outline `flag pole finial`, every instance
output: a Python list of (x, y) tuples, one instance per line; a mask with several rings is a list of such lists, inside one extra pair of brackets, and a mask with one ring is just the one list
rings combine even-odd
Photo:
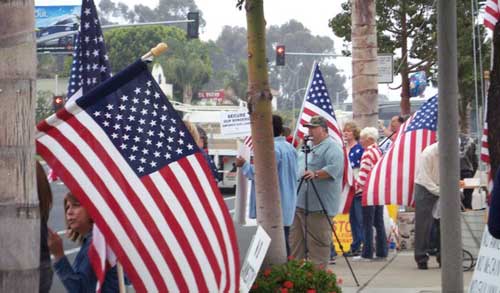
[(156, 57), (162, 54), (168, 49), (168, 45), (166, 43), (160, 42), (162, 43), (159, 43), (147, 53), (140, 58), (143, 60), (149, 59), (155, 57)]

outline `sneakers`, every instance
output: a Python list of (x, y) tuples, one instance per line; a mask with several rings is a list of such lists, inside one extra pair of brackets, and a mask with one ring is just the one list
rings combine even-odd
[(360, 256), (361, 253), (358, 251), (354, 251), (354, 252), (350, 250), (342, 255), (345, 255), (343, 256), (349, 257), (353, 257)]
[(419, 270), (427, 270), (428, 268), (428, 266), (426, 262), (420, 262), (422, 263), (417, 263), (417, 266)]
[(356, 262), (370, 262), (373, 260), (369, 258), (365, 258), (361, 256), (354, 256), (352, 260)]
[(330, 258), (329, 263), (330, 264), (336, 264), (336, 257), (334, 256)]

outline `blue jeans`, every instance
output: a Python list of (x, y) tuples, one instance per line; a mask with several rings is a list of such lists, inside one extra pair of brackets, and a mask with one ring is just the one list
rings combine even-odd
[(388, 249), (386, 236), (383, 218), (383, 206), (367, 206), (363, 207), (363, 216), (364, 242), (362, 254), (362, 258), (373, 258), (373, 226), (376, 230), (376, 256), (379, 257), (383, 257), (383, 258), (388, 256)]
[(359, 251), (364, 238), (363, 231), (363, 222), (362, 201), (361, 203), (362, 197), (360, 195), (353, 198), (349, 213), (349, 218), (351, 229), (352, 238), (353, 240), (350, 247), (350, 251), (353, 252)]

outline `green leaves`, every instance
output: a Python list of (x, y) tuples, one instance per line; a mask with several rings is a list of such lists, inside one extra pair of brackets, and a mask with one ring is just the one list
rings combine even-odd
[(341, 288), (337, 285), (341, 285), (342, 281), (334, 274), (332, 270), (319, 267), (308, 261), (291, 259), (287, 263), (280, 265), (275, 265), (260, 272), (250, 292), (267, 292), (271, 293), (278, 292), (315, 292), (319, 293), (326, 292), (341, 292)]

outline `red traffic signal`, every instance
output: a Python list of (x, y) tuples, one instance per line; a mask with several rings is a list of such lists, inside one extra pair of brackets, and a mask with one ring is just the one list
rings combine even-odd
[(283, 45), (277, 45), (276, 48), (276, 66), (284, 66), (285, 64), (285, 46)]
[(54, 111), (57, 111), (63, 107), (65, 103), (64, 97), (62, 96), (53, 96), (52, 105)]

